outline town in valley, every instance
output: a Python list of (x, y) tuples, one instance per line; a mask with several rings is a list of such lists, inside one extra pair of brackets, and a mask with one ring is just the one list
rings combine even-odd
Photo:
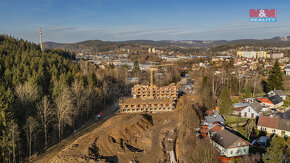
[(54, 0), (43, 2), (23, 2), (3, 0), (0, 4), (1, 21), (0, 26), (0, 162), (7, 163), (25, 162), (46, 163), (76, 163), (80, 162), (121, 163), (288, 163), (290, 157), (290, 42), (288, 2), (278, 1), (274, 3), (267, 1), (261, 7), (255, 2), (236, 2), (214, 1), (206, 2), (170, 1), (166, 2), (156, 1), (82, 1), (61, 2)]

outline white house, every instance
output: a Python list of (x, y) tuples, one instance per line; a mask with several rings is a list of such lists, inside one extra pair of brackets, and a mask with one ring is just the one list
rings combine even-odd
[(282, 137), (286, 136), (289, 137), (290, 135), (290, 120), (288, 119), (275, 117), (269, 116), (260, 116), (258, 120), (257, 128), (260, 130), (265, 131), (269, 134), (275, 134)]
[(290, 75), (290, 65), (288, 65), (284, 67), (284, 70), (286, 75)]
[(267, 93), (269, 96), (273, 96), (278, 95), (284, 100), (286, 99), (286, 96), (282, 90), (273, 90)]
[(218, 132), (211, 137), (211, 141), (214, 147), (218, 148), (218, 152), (219, 151), (221, 156), (229, 157), (233, 157), (245, 155), (248, 155), (249, 151), (249, 147), (250, 143), (245, 140), (244, 139), (225, 129)]
[[(259, 102), (255, 101), (250, 105), (241, 110), (241, 117), (246, 118), (256, 118), (261, 112), (262, 111), (263, 111), (263, 107), (261, 106)], [(264, 109), (265, 111), (266, 109), (266, 108)]]

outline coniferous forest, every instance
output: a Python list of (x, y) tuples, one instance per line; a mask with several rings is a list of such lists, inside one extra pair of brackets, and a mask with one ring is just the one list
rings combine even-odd
[(46, 50), (42, 52), (39, 46), (33, 43), (5, 35), (0, 35), (0, 132), (0, 162), (24, 162), (36, 152), (43, 151), (52, 145), (60, 141), (95, 115), (103, 107), (106, 102), (106, 97), (110, 96), (108, 88), (113, 88), (111, 83), (104, 80), (108, 78), (112, 81), (108, 75), (103, 72), (96, 73), (83, 70), (81, 68), (89, 65), (82, 66), (75, 61), (74, 55), (67, 51), (61, 50)]

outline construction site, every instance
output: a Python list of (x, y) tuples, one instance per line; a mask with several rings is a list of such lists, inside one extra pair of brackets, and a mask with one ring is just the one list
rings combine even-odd
[(84, 134), (73, 140), (70, 140), (48, 151), (45, 156), (41, 157), (34, 162), (59, 162), (63, 163), (68, 162), (72, 163), (77, 162), (108, 162), (117, 163), (130, 162), (134, 163), (139, 162), (170, 162), (171, 157), (172, 157), (168, 150), (173, 151), (173, 147), (169, 147), (169, 145), (173, 146), (174, 145), (167, 142), (172, 139), (175, 141), (176, 137), (169, 133), (177, 127), (178, 119), (174, 118), (174, 112), (167, 112), (162, 114), (154, 114), (150, 115), (144, 114), (123, 114), (117, 115), (107, 120), (97, 127), (93, 126), (86, 130)]
[[(177, 129), (180, 124), (177, 108), (174, 112), (179, 95), (179, 91), (175, 84), (171, 84), (163, 87), (158, 87), (153, 84), (153, 73), (154, 69), (152, 67), (151, 72), (151, 81), (150, 85), (135, 85), (132, 89), (132, 97), (128, 98), (121, 98), (116, 105), (119, 105), (121, 114), (114, 115), (106, 118), (81, 131), (78, 136), (73, 137), (51, 149), (43, 156), (38, 158), (35, 162), (111, 162), (115, 163), (120, 162), (130, 162), (134, 163), (141, 162), (168, 162), (175, 163), (180, 157), (180, 146), (176, 144), (177, 138)], [(113, 112), (115, 107), (113, 106), (106, 109), (107, 111), (111, 110)], [(161, 67), (165, 65), (157, 65)], [(158, 67), (154, 65), (153, 67)]]
[(135, 85), (132, 89), (132, 97), (126, 98), (120, 98), (119, 103), (120, 113), (131, 113), (152, 112), (150, 113), (161, 112), (172, 111), (175, 107), (177, 99), (178, 99), (179, 91), (175, 84), (173, 83), (167, 86), (161, 87), (157, 87), (157, 86), (153, 84), (154, 79), (153, 78), (153, 72), (159, 67), (171, 66), (173, 64), (165, 64), (163, 65), (155, 65), (150, 67), (150, 71), (151, 77), (150, 85)]

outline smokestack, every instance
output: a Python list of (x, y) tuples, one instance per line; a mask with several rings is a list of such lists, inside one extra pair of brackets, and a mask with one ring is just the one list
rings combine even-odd
[(42, 40), (42, 32), (40, 27), (40, 45), (41, 51), (43, 51)]

